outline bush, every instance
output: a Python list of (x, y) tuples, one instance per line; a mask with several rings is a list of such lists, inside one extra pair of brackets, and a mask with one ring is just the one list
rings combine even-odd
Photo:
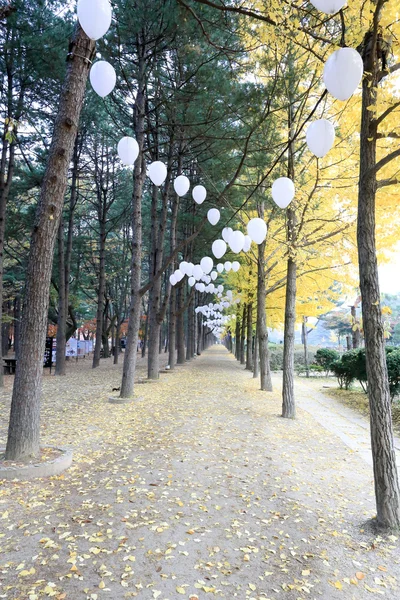
[(355, 349), (347, 352), (342, 355), (341, 361), (345, 368), (347, 372), (347, 376), (351, 376), (354, 381), (354, 379), (358, 380), (363, 389), (366, 394), (367, 392), (367, 379), (366, 366), (365, 349)]
[(316, 364), (322, 367), (325, 371), (327, 376), (331, 368), (332, 364), (340, 358), (339, 354), (336, 350), (327, 348), (318, 349), (315, 355), (315, 360)]
[[(270, 348), (270, 367), (272, 371), (282, 370), (283, 366), (283, 345), (276, 345), (275, 348)], [(305, 366), (304, 353), (303, 349), (299, 348), (294, 350), (294, 364), (295, 368)], [(311, 362), (314, 358), (314, 353), (311, 351), (308, 352), (309, 362)]]
[(400, 349), (386, 348), (386, 359), (388, 372), (389, 384), (390, 392), (392, 400), (395, 396), (400, 394)]
[[(358, 380), (365, 392), (367, 392), (367, 379), (366, 364), (365, 349), (356, 349), (347, 352), (342, 355), (341, 359), (332, 364), (332, 370), (337, 378), (340, 388), (350, 389), (349, 388), (353, 380)], [(392, 401), (395, 396), (400, 394), (400, 349), (390, 348), (386, 348), (386, 359), (390, 393)]]
[(337, 377), (340, 389), (343, 389), (343, 387), (347, 390), (349, 389), (352, 383), (354, 378), (348, 365), (344, 364), (341, 359), (340, 360), (334, 361), (331, 365), (331, 369), (335, 376)]

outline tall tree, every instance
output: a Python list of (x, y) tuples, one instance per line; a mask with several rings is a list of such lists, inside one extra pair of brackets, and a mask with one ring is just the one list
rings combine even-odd
[(36, 220), (31, 242), (26, 282), (26, 288), (21, 326), (21, 340), (12, 398), (6, 453), (6, 458), (14, 460), (37, 455), (39, 451), (41, 378), (43, 366), (43, 355), (47, 326), (47, 315), (54, 246), (58, 231), (67, 183), (67, 176), (79, 123), (79, 118), (83, 103), (89, 68), (96, 44), (77, 25), (71, 46), (67, 71), (59, 102), (59, 107), (55, 121), (53, 135), (36, 214)]

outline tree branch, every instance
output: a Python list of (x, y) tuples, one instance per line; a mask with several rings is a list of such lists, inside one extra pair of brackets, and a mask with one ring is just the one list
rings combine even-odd
[(375, 167), (375, 173), (376, 173), (387, 164), (396, 158), (400, 156), (400, 148), (397, 148), (397, 149), (390, 153), (379, 161), (378, 162)]

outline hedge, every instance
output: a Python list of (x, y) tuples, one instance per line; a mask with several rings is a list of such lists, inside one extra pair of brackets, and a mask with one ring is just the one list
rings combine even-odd
[[(356, 349), (347, 352), (342, 355), (341, 359), (334, 361), (330, 368), (337, 378), (340, 388), (349, 389), (353, 381), (357, 380), (361, 385), (366, 393), (368, 388), (366, 365), (365, 349)], [(386, 347), (386, 360), (388, 372), (389, 386), (392, 401), (395, 396), (400, 394), (400, 349)]]

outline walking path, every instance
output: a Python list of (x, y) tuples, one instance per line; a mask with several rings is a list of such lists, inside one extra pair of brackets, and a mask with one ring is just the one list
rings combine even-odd
[[(348, 407), (344, 405), (334, 398), (329, 397), (314, 389), (306, 381), (302, 382), (296, 379), (296, 405), (311, 414), (317, 422), (334, 435), (340, 438), (344, 444), (356, 452), (368, 464), (372, 466), (372, 461), (369, 420)], [(400, 439), (396, 436), (394, 439), (398, 467), (400, 468)], [(275, 384), (280, 390), (280, 380), (275, 379)]]
[[(136, 386), (143, 399), (130, 405), (110, 405), (107, 401), (112, 387), (119, 385), (121, 370), (104, 361), (95, 373), (83, 365), (63, 378), (45, 377), (42, 422), (43, 442), (74, 446), (74, 465), (61, 476), (33, 482), (4, 482), (0, 487), (0, 598), (30, 600), (53, 597), (57, 600), (89, 600), (137, 598), (141, 600), (185, 600), (219, 598), (245, 600), (363, 599), (377, 594), (392, 600), (399, 598), (400, 557), (398, 536), (376, 537), (362, 524), (375, 513), (371, 468), (357, 449), (350, 447), (326, 426), (332, 411), (314, 417), (322, 408), (319, 399), (302, 387), (299, 399), (298, 419), (290, 421), (280, 418), (280, 394), (260, 392), (258, 382), (221, 346), (215, 346), (194, 361), (160, 377), (160, 382)], [(0, 419), (8, 421), (9, 394), (1, 407)], [(306, 407), (308, 394), (316, 404)]]

